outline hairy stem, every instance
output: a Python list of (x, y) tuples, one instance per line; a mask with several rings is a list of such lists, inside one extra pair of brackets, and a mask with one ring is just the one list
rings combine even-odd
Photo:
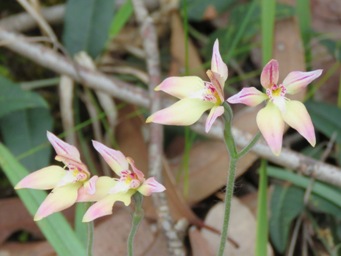
[(238, 159), (238, 153), (236, 148), (234, 139), (232, 135), (232, 129), (231, 125), (232, 115), (232, 111), (230, 107), (227, 103), (224, 103), (225, 113), (224, 112), (225, 125), (224, 136), (225, 142), (229, 156), (229, 168), (227, 178), (226, 187), (225, 202), (224, 200), (225, 206), (225, 210), (222, 230), (221, 234), (219, 250), (218, 255), (221, 256), (224, 254), (225, 247), (227, 239), (229, 222), (231, 207), (231, 202), (233, 194), (235, 176), (236, 172), (236, 166)]
[(128, 254), (129, 256), (133, 256), (133, 244), (134, 240), (138, 227), (140, 223), (143, 218), (144, 214), (142, 206), (143, 197), (139, 192), (135, 193), (133, 197), (135, 202), (135, 210), (132, 217), (132, 226), (129, 234), (127, 243), (128, 249)]

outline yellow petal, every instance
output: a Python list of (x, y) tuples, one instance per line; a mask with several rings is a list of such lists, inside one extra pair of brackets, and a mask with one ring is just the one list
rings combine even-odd
[(156, 123), (170, 125), (191, 125), (198, 120), (205, 111), (213, 107), (214, 103), (197, 99), (190, 98), (186, 98), (179, 101), (167, 108), (160, 110), (148, 117), (146, 121), (147, 123), (151, 122)]
[(65, 176), (66, 172), (62, 167), (53, 165), (41, 169), (30, 174), (22, 179), (15, 187), (15, 189), (28, 188), (35, 189), (39, 189), (43, 190), (52, 189), (57, 186), (57, 185), (61, 179)]
[(269, 102), (266, 107), (260, 110), (257, 115), (257, 124), (262, 134), (272, 151), (275, 155), (279, 155), (282, 147), (282, 140), (284, 129), (284, 122), (282, 118), (280, 110), (276, 107), (273, 103)]
[(82, 185), (80, 182), (76, 182), (62, 187), (58, 187), (52, 190), (51, 192), (46, 198), (40, 206), (34, 218), (35, 221), (41, 220), (41, 219), (46, 217), (53, 213), (61, 211), (73, 205), (76, 201), (79, 187)]
[(286, 106), (286, 111), (283, 113), (282, 111), (282, 116), (284, 120), (288, 125), (296, 130), (313, 146), (315, 146), (316, 142), (315, 134), (313, 125), (309, 114), (304, 104), (298, 101), (287, 101)]
[(131, 191), (126, 193), (121, 193), (111, 194), (105, 197), (91, 206), (87, 211), (84, 216), (82, 221), (85, 222), (89, 222), (97, 218), (108, 215), (112, 214), (112, 209), (115, 202), (120, 201), (124, 203), (127, 207), (130, 203), (132, 194), (136, 192), (135, 191)]

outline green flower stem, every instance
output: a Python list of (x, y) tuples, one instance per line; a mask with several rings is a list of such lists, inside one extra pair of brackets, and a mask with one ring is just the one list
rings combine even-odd
[(92, 220), (90, 223), (89, 221), (87, 225), (88, 227), (88, 231), (87, 252), (87, 256), (92, 256), (93, 254), (93, 245), (94, 229), (94, 224)]
[(138, 192), (134, 194), (133, 197), (135, 204), (135, 210), (132, 217), (132, 225), (128, 239), (127, 243), (128, 247), (128, 256), (133, 256), (133, 243), (135, 235), (137, 231), (138, 227), (140, 223), (143, 218), (144, 214), (142, 206), (143, 196)]
[(246, 146), (238, 153), (238, 157), (239, 159), (241, 158), (249, 152), (252, 147), (256, 144), (259, 139), (261, 135), (261, 134), (262, 133), (258, 132), (247, 146)]
[(236, 167), (238, 160), (242, 157), (253, 147), (260, 137), (260, 132), (255, 136), (247, 146), (238, 153), (232, 133), (232, 127), (231, 123), (233, 115), (232, 110), (228, 103), (224, 102), (223, 104), (225, 111), (223, 116), (225, 123), (224, 134), (224, 138), (227, 149), (229, 156), (229, 168), (227, 177), (225, 199), (225, 210), (222, 230), (221, 234), (220, 243), (218, 254), (220, 256), (224, 254), (225, 247), (227, 239), (228, 231), (228, 227), (230, 215), (231, 207), (231, 202), (233, 194), (234, 187), (234, 183), (236, 171)]
[(227, 177), (225, 200), (225, 210), (222, 230), (221, 234), (219, 250), (218, 255), (221, 256), (224, 254), (225, 247), (227, 239), (229, 219), (230, 218), (231, 202), (233, 194), (235, 174), (236, 172), (236, 166), (238, 159), (238, 154), (234, 139), (232, 135), (232, 129), (231, 125), (232, 115), (232, 111), (230, 107), (226, 102), (223, 105), (225, 109), (224, 115), (225, 123), (224, 136), (225, 142), (229, 156), (229, 169)]

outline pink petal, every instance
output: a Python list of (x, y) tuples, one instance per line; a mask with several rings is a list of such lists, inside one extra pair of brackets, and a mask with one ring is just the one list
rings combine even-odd
[(219, 43), (218, 39), (216, 39), (214, 44), (213, 49), (211, 64), (211, 69), (214, 73), (218, 75), (219, 76), (216, 76), (223, 90), (225, 82), (228, 76), (228, 70), (227, 66), (223, 61), (219, 51)]
[(75, 161), (81, 162), (80, 158), (80, 154), (77, 148), (63, 141), (56, 136), (52, 133), (48, 131), (47, 130), (47, 135), (48, 139), (54, 148), (57, 154), (57, 155), (66, 156), (71, 159)]
[(298, 101), (288, 101), (286, 104), (286, 112), (281, 114), (284, 120), (288, 125), (296, 130), (313, 146), (315, 146), (316, 142), (315, 134), (313, 125), (309, 114), (304, 104)]
[(248, 88), (243, 88), (240, 92), (228, 98), (227, 101), (232, 104), (244, 104), (250, 106), (255, 106), (259, 104), (268, 98), (268, 96), (260, 91), (253, 87), (246, 87)]
[(266, 89), (267, 89), (278, 83), (279, 73), (278, 61), (273, 59), (266, 64), (262, 71), (261, 76), (261, 85)]
[(148, 178), (138, 189), (138, 190), (141, 194), (145, 196), (150, 196), (152, 193), (156, 193), (165, 191), (166, 189), (163, 185), (156, 181), (154, 177), (150, 177), (152, 178)]
[(59, 166), (52, 165), (31, 173), (22, 179), (15, 187), (15, 189), (18, 189), (27, 188), (45, 190), (52, 189), (57, 186), (57, 185), (61, 179), (65, 176), (66, 172), (64, 169)]
[[(78, 191), (78, 195), (77, 202), (88, 202), (97, 201), (103, 198), (108, 195), (111, 188), (114, 187), (117, 182), (112, 178), (105, 176), (101, 176), (103, 177), (98, 177), (95, 183), (96, 184), (92, 184), (93, 179), (91, 179), (87, 182), (91, 182), (91, 184), (87, 185), (87, 183), (84, 184)], [(92, 188), (90, 192), (89, 190), (89, 186)]]
[(206, 101), (199, 99), (190, 98), (186, 98), (177, 102), (169, 107), (156, 112), (147, 118), (146, 122), (148, 123), (150, 122), (169, 125), (181, 125), (185, 126), (187, 125), (191, 125), (198, 120), (205, 111), (213, 107), (214, 103)]
[(78, 183), (75, 183), (53, 189), (40, 206), (34, 218), (35, 221), (42, 220), (40, 219), (44, 218), (53, 213), (61, 211), (71, 206), (76, 202), (78, 190), (79, 188), (82, 184), (80, 182), (76, 182)]
[(205, 128), (205, 132), (208, 133), (211, 128), (212, 125), (216, 119), (224, 113), (224, 107), (222, 106), (215, 106), (217, 107), (213, 107), (210, 112), (206, 121)]
[(284, 131), (284, 122), (282, 118), (280, 110), (276, 107), (273, 103), (269, 102), (266, 107), (260, 110), (257, 115), (257, 124), (262, 134), (272, 151), (275, 155), (279, 155), (282, 147), (282, 139)]
[(93, 140), (92, 142), (95, 149), (100, 153), (103, 158), (117, 175), (120, 175), (121, 171), (126, 170), (128, 169), (129, 165), (125, 157), (122, 152), (112, 149), (97, 141)]
[(122, 193), (112, 194), (105, 197), (91, 206), (87, 211), (84, 216), (82, 221), (85, 222), (89, 222), (97, 218), (108, 215), (112, 214), (112, 208), (116, 201), (120, 201), (124, 203), (127, 207), (129, 205), (131, 201), (131, 197), (133, 193), (134, 192), (128, 193)]
[(294, 71), (289, 73), (285, 79), (284, 78), (283, 84), (286, 88), (288, 94), (294, 94), (302, 90), (303, 89), (310, 83), (317, 78), (322, 74), (322, 70), (321, 69), (313, 71), (307, 72)]
[(200, 78), (196, 76), (186, 76), (184, 77), (170, 77), (166, 79), (159, 85), (154, 89), (157, 91), (163, 91), (171, 95), (180, 99), (182, 99), (188, 97), (194, 93), (203, 89), (204, 89), (204, 81)]

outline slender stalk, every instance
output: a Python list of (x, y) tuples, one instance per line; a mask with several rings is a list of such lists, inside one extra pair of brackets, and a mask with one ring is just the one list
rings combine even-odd
[(133, 197), (135, 202), (135, 210), (132, 217), (132, 226), (129, 234), (127, 243), (128, 249), (128, 256), (133, 256), (133, 242), (139, 225), (142, 219), (144, 214), (142, 206), (143, 197), (139, 192), (135, 193)]
[(238, 159), (238, 154), (232, 134), (231, 119), (232, 121), (232, 111), (230, 107), (226, 102), (223, 105), (225, 109), (224, 116), (225, 121), (225, 125), (224, 136), (225, 142), (229, 156), (229, 169), (227, 177), (226, 187), (225, 202), (225, 210), (222, 230), (221, 233), (220, 244), (218, 254), (220, 256), (222, 256), (224, 253), (228, 232), (228, 227), (230, 215), (231, 207), (231, 202), (233, 194), (235, 176), (236, 170), (236, 166)]
[(93, 245), (94, 229), (94, 223), (92, 222), (88, 222), (87, 227), (88, 225), (88, 230), (87, 234), (88, 232), (87, 251), (87, 256), (92, 256), (93, 254)]
[(247, 154), (258, 141), (261, 135), (261, 134), (262, 133), (258, 132), (247, 146), (244, 147), (238, 154), (238, 159), (242, 158), (245, 154)]
[(236, 168), (237, 159), (235, 158), (230, 158), (229, 168), (229, 172), (228, 174), (226, 191), (225, 198), (225, 211), (224, 216), (223, 225), (221, 233), (220, 243), (218, 255), (221, 256), (224, 254), (225, 247), (227, 239), (228, 231), (228, 227), (230, 215), (231, 207), (231, 201), (233, 194), (234, 183)]

